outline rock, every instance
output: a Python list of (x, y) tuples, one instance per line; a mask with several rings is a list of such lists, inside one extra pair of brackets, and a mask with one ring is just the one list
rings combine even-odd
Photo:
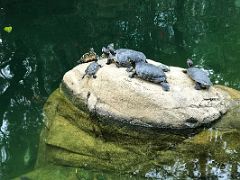
[[(221, 120), (214, 124), (213, 128), (198, 129), (202, 132), (191, 134), (181, 134), (176, 131), (162, 130), (138, 126), (124, 126), (115, 122), (107, 123), (100, 121), (84, 111), (74, 106), (58, 89), (52, 93), (45, 104), (43, 109), (45, 126), (41, 134), (38, 157), (36, 168), (40, 168), (25, 176), (35, 179), (39, 176), (47, 178), (41, 174), (47, 173), (49, 165), (63, 165), (64, 169), (67, 167), (72, 167), (88, 169), (98, 172), (112, 171), (118, 173), (126, 173), (137, 174), (142, 177), (150, 175), (159, 172), (164, 177), (175, 176), (177, 171), (183, 177), (192, 177), (196, 170), (194, 167), (201, 167), (198, 171), (205, 176), (211, 176), (215, 169), (224, 164), (235, 167), (240, 158), (239, 138), (240, 105), (238, 105), (229, 111)], [(235, 100), (240, 100), (240, 92), (227, 88), (226, 89)], [(66, 172), (53, 169), (47, 174), (54, 177)], [(81, 176), (80, 171), (76, 170), (68, 172)], [(221, 172), (216, 172), (217, 175), (221, 175)], [(206, 172), (206, 168), (211, 170)], [(226, 88), (220, 86), (217, 88)], [(237, 170), (232, 171), (237, 172)]]
[[(219, 87), (212, 87), (208, 90), (201, 90), (199, 91), (194, 89), (194, 82), (189, 78), (187, 74), (183, 73), (183, 69), (178, 67), (170, 67), (170, 71), (166, 73), (168, 81), (170, 85), (170, 91), (168, 92), (163, 91), (160, 85), (145, 81), (138, 78), (129, 78), (125, 68), (117, 68), (114, 64), (106, 65), (106, 59), (98, 61), (103, 67), (97, 73), (97, 78), (84, 78), (82, 81), (82, 77), (88, 64), (81, 64), (66, 73), (63, 78), (61, 89), (70, 100), (82, 110), (89, 111), (102, 119), (104, 118), (111, 121), (116, 121), (133, 125), (138, 125), (147, 127), (151, 127), (177, 129), (195, 128), (212, 122), (220, 118), (230, 107), (232, 99), (228, 92)], [(161, 64), (148, 59), (147, 61), (158, 66)]]
[(146, 171), (155, 164), (155, 154), (151, 151), (158, 150), (156, 151), (167, 149), (181, 142), (185, 139), (185, 136), (172, 133), (168, 133), (163, 131), (155, 131), (148, 128), (134, 129), (130, 127), (123, 126), (119, 126), (115, 124), (109, 124), (99, 123), (96, 119), (92, 118), (89, 114), (76, 108), (58, 89), (48, 99), (44, 106), (45, 127), (41, 133), (38, 157), (36, 167), (40, 168), (53, 163), (54, 164), (75, 167), (82, 167), (90, 169), (96, 169), (129, 172), (133, 172), (139, 169)]

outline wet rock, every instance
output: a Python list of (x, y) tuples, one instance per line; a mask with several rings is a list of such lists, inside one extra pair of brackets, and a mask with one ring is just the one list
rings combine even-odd
[[(134, 125), (138, 125), (147, 127), (151, 127), (176, 129), (195, 128), (212, 122), (220, 118), (229, 109), (232, 100), (231, 97), (227, 91), (219, 87), (212, 87), (208, 90), (201, 90), (199, 91), (194, 89), (194, 82), (184, 73), (182, 68), (176, 67), (170, 67), (170, 71), (166, 73), (168, 81), (170, 85), (170, 91), (168, 92), (163, 91), (160, 85), (145, 81), (138, 78), (129, 78), (125, 68), (117, 68), (114, 64), (106, 65), (106, 60), (100, 60), (99, 62), (103, 67), (98, 71), (96, 79), (90, 78), (81, 79), (88, 64), (81, 64), (66, 73), (63, 78), (61, 89), (70, 100), (77, 106), (83, 110), (88, 111), (100, 117), (113, 121), (117, 121)], [(149, 60), (147, 61), (158, 66), (159, 63)]]
[[(239, 134), (237, 127), (233, 127), (234, 123), (227, 127), (229, 116), (235, 111), (236, 107), (232, 110), (222, 119), (215, 124), (213, 128), (204, 130), (197, 134), (180, 134), (174, 131), (168, 131), (138, 126), (128, 126), (127, 124), (115, 123), (115, 121), (107, 122), (101, 121), (85, 111), (73, 105), (59, 89), (52, 94), (44, 105), (45, 123), (45, 127), (41, 134), (37, 164), (36, 167), (40, 168), (40, 172), (42, 172), (41, 168), (51, 164), (90, 169), (129, 173), (133, 174), (137, 172), (141, 177), (153, 175), (164, 177), (173, 176), (177, 173), (184, 177), (195, 177), (197, 170), (201, 175), (211, 176), (211, 173), (215, 173), (214, 177), (219, 171), (214, 172), (214, 170), (223, 164), (228, 165), (230, 157), (235, 167), (235, 162), (239, 162), (239, 151), (238, 140)], [(239, 121), (240, 113), (236, 118), (235, 122)], [(228, 129), (221, 129), (224, 123)], [(206, 167), (212, 170), (208, 172), (205, 172)], [(236, 92), (236, 100), (239, 98)], [(194, 167), (201, 167), (200, 169), (192, 168)]]
[(150, 164), (154, 163), (147, 161), (156, 155), (149, 153), (153, 150), (158, 150), (167, 149), (178, 143), (183, 141), (185, 137), (181, 135), (176, 135), (171, 133), (167, 133), (146, 129), (135, 129), (120, 125), (114, 124), (102, 124), (88, 114), (78, 109), (57, 89), (50, 97), (44, 106), (45, 122), (45, 127), (42, 132), (37, 166), (42, 166), (46, 163), (52, 162), (56, 164), (79, 167), (96, 168), (108, 170), (116, 170), (116, 169), (127, 172), (129, 171), (134, 172), (135, 168), (134, 164)]

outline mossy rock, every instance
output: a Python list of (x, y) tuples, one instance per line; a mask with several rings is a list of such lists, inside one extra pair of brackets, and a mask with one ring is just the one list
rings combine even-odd
[(46, 126), (41, 135), (40, 152), (37, 164), (37, 168), (50, 162), (54, 164), (88, 168), (127, 172), (134, 172), (138, 166), (143, 168), (153, 166), (156, 162), (155, 155), (153, 152), (161, 151), (165, 149), (169, 149), (173, 144), (177, 144), (184, 140), (187, 136), (168, 133), (146, 128), (146, 129), (133, 126), (128, 126), (124, 124), (114, 124), (102, 123), (92, 115), (85, 112), (74, 106), (58, 89), (50, 96), (44, 107), (45, 119)]
[[(221, 120), (214, 124), (212, 129), (199, 129), (200, 133), (191, 134), (189, 131), (184, 134), (179, 134), (179, 132), (169, 132), (158, 129), (145, 128), (116, 123), (111, 123), (106, 119), (97, 119), (94, 115), (76, 107), (67, 99), (58, 88), (49, 98), (44, 107), (45, 121), (46, 127), (42, 130), (37, 167), (41, 169), (44, 166), (51, 164), (69, 166), (77, 168), (91, 169), (103, 171), (107, 171), (127, 173), (133, 174), (137, 172), (141, 176), (149, 177), (153, 174), (160, 175), (164, 177), (179, 175), (185, 177), (195, 177), (193, 166), (199, 166), (207, 168), (213, 168), (222, 164), (239, 162), (240, 158), (238, 153), (239, 149), (238, 144), (239, 131), (238, 124), (240, 120), (238, 105), (232, 110)], [(213, 164), (208, 164), (209, 159), (215, 160)], [(200, 172), (207, 175), (202, 168)], [(171, 168), (178, 167), (177, 171)], [(230, 119), (234, 118), (234, 122)], [(182, 170), (184, 165), (185, 170)]]

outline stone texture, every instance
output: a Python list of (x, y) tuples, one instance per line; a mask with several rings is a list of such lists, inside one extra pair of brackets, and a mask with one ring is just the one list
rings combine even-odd
[[(198, 129), (199, 134), (195, 129), (193, 133), (189, 133), (185, 130), (181, 131), (186, 134), (174, 133), (177, 131), (163, 131), (163, 129), (155, 129), (143, 127), (138, 129), (139, 126), (126, 126), (109, 123), (100, 122), (89, 114), (75, 107), (58, 89), (50, 95), (43, 109), (45, 126), (41, 134), (37, 164), (36, 167), (41, 168), (36, 172), (25, 176), (35, 179), (38, 179), (39, 174), (44, 173), (44, 168), (52, 164), (93, 170), (121, 172), (133, 174), (137, 172), (140, 176), (144, 176), (149, 173), (157, 167), (164, 174), (176, 173), (174, 169), (170, 169), (179, 165), (186, 165), (187, 170), (179, 173), (187, 173), (189, 177), (196, 169), (192, 168), (198, 166), (202, 167), (201, 174), (206, 173), (205, 169), (218, 167), (223, 164), (228, 163), (230, 158), (233, 166), (239, 161), (240, 157), (239, 153), (240, 149), (239, 142), (240, 128), (239, 124), (240, 118), (240, 105), (234, 106), (221, 120), (214, 124), (214, 128), (206, 129)], [(223, 87), (234, 98), (236, 102), (240, 100), (240, 93), (231, 89)], [(211, 164), (207, 163), (206, 159), (213, 159), (216, 164)], [(199, 162), (195, 161), (199, 158)], [(48, 175), (53, 177), (53, 174)]]
[[(209, 123), (221, 117), (228, 110), (231, 98), (230, 95), (220, 88), (216, 87), (212, 87), (208, 90), (201, 90), (199, 91), (194, 89), (194, 82), (189, 78), (187, 74), (183, 73), (183, 69), (178, 67), (170, 67), (170, 72), (166, 72), (171, 91), (167, 92), (163, 91), (160, 85), (145, 81), (138, 78), (129, 78), (126, 68), (117, 68), (114, 64), (106, 65), (106, 58), (98, 62), (104, 66), (97, 72), (97, 78), (95, 79), (87, 77), (81, 79), (88, 64), (81, 64), (66, 73), (63, 78), (62, 89), (68, 97), (74, 104), (87, 107), (88, 110), (102, 117), (106, 117), (115, 121), (127, 122), (127, 123), (149, 127), (170, 128), (175, 129), (194, 128)], [(159, 63), (149, 60), (147, 61), (158, 66)]]

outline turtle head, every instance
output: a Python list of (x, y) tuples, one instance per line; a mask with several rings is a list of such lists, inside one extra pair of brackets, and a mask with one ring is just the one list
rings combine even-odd
[(91, 53), (95, 53), (94, 48), (92, 46), (89, 51)]
[(114, 43), (112, 43), (108, 45), (107, 48), (113, 56), (114, 55), (116, 54), (114, 47)]
[(192, 67), (193, 65), (193, 61), (191, 59), (187, 59), (187, 63), (188, 67)]
[(109, 57), (110, 52), (108, 48), (103, 47), (102, 50), (102, 54), (103, 52), (102, 57), (108, 58), (106, 57)]

